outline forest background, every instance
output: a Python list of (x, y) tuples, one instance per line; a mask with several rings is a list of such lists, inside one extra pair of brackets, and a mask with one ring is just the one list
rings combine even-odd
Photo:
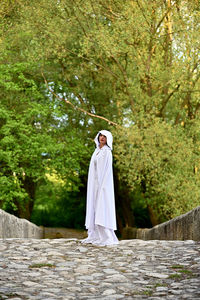
[(84, 228), (87, 175), (90, 157), (94, 149), (94, 138), (99, 129), (109, 129), (114, 137), (113, 163), (114, 172), (117, 220), (119, 231), (125, 226), (150, 227), (186, 212), (200, 204), (200, 88), (199, 57), (200, 8), (198, 0), (185, 1), (159, 0), (56, 0), (1, 0), (0, 11), (0, 201), (0, 208), (21, 217), (27, 218), (39, 225)]

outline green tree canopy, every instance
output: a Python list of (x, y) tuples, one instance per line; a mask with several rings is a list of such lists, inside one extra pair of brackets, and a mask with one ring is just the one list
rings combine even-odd
[[(12, 94), (5, 87), (4, 98), (7, 106), (9, 97), (14, 97), (27, 100), (26, 110), (31, 105), (45, 105), (40, 111), (44, 111), (43, 115), (36, 113), (39, 124), (44, 124), (41, 136), (47, 132), (50, 137), (55, 139), (56, 148), (64, 146), (63, 136), (71, 140), (75, 138), (73, 145), (84, 145), (75, 152), (75, 163), (79, 157), (85, 169), (84, 159), (90, 156), (81, 155), (83, 147), (91, 150), (91, 138), (102, 128), (111, 129), (115, 137), (114, 152), (116, 173), (119, 183), (118, 207), (127, 225), (133, 213), (129, 209), (131, 216), (126, 218), (126, 213), (123, 209), (123, 186), (128, 192), (129, 201), (125, 204), (133, 208), (131, 194), (139, 191), (143, 202), (160, 222), (184, 212), (199, 204), (199, 110), (200, 106), (199, 97), (199, 10), (198, 1), (194, 0), (188, 2), (181, 0), (138, 1), (72, 0), (39, 0), (27, 1), (3, 1), (1, 10), (2, 18), (0, 49), (5, 53), (1, 60), (7, 76), (16, 75), (6, 81)], [(105, 117), (110, 123), (98, 118), (92, 118), (91, 114)], [(13, 92), (16, 86), (25, 86), (22, 90)], [(33, 130), (40, 132), (40, 128), (32, 124)], [(20, 108), (20, 122), (22, 122), (23, 109)], [(21, 73), (14, 71), (16, 66), (20, 66)], [(49, 134), (49, 129), (53, 127), (56, 133)], [(58, 159), (52, 159), (56, 169)], [(69, 158), (67, 154), (57, 156)], [(44, 78), (48, 81), (48, 88), (45, 84)], [(42, 149), (37, 152), (44, 153)], [(61, 166), (59, 172), (63, 173)], [(40, 143), (41, 147), (46, 143)], [(112, 126), (113, 122), (118, 125)]]

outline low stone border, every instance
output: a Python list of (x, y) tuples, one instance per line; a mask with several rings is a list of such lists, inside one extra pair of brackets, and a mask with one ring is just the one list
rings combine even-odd
[[(128, 227), (124, 228), (122, 235), (122, 239), (132, 239), (155, 240), (191, 240), (200, 241), (200, 205), (198, 207), (192, 210), (185, 214), (179, 216), (171, 220), (161, 224), (157, 225), (152, 228), (139, 229), (135, 228)], [(66, 238), (69, 234), (71, 238), (73, 234), (77, 238), (83, 238), (87, 235), (85, 231), (81, 232), (76, 232), (72, 229), (55, 229), (49, 228), (39, 227), (25, 219), (21, 219), (14, 216), (0, 209), (0, 238), (39, 238), (37, 239), (46, 238)]]
[(192, 210), (185, 214), (179, 216), (173, 219), (163, 223), (155, 226), (149, 229), (145, 228), (146, 229), (140, 229), (128, 227), (124, 228), (122, 236), (122, 239), (132, 239), (137, 238), (135, 239), (152, 240), (191, 240), (200, 241), (200, 205), (198, 207)]
[(34, 238), (39, 239), (48, 238), (52, 239), (61, 238), (73, 238), (82, 239), (87, 237), (87, 232), (84, 230), (80, 230), (64, 228), (52, 228), (40, 226), (40, 227), (28, 221), (29, 220), (19, 218), (4, 211), (0, 209), (0, 238)]
[(38, 239), (43, 238), (43, 228), (39, 227), (25, 219), (21, 219), (4, 211), (0, 209), (0, 238), (36, 238)]

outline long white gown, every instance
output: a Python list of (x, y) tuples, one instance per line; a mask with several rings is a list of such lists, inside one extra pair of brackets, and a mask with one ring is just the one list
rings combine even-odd
[[(84, 243), (91, 243), (97, 245), (103, 246), (108, 245), (118, 244), (118, 240), (114, 232), (116, 229), (116, 218), (115, 207), (114, 188), (113, 181), (112, 158), (112, 135), (109, 131), (105, 130), (101, 130), (96, 136), (95, 141), (97, 147), (92, 155), (89, 168), (87, 190), (87, 201), (86, 218), (85, 225), (88, 230), (88, 238), (82, 241)], [(100, 149), (98, 138), (99, 134), (105, 135), (107, 138), (107, 144)]]

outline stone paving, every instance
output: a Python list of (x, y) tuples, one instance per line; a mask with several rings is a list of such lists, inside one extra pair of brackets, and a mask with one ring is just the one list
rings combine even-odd
[(77, 239), (0, 239), (0, 299), (7, 299), (18, 300), (23, 299), (38, 300), (42, 299), (47, 300), (64, 299), (62, 300), (75, 299), (109, 299), (113, 300), (118, 299), (200, 299), (200, 242), (188, 241), (158, 241), (128, 240), (120, 241), (119, 245), (115, 246), (100, 247), (81, 244), (81, 241)]

